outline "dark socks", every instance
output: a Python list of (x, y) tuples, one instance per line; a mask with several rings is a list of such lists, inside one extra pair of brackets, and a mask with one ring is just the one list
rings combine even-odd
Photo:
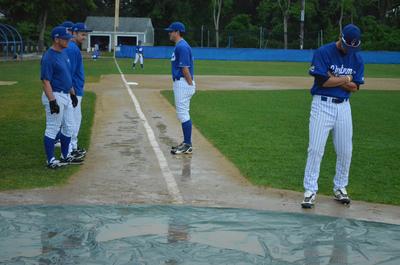
[(44, 136), (44, 145), (47, 158), (48, 164), (50, 161), (54, 156), (54, 148), (55, 140), (50, 138), (46, 136)]
[(193, 121), (189, 120), (183, 123), (182, 122), (182, 127), (184, 138), (184, 143), (192, 145), (191, 139), (192, 131), (192, 122)]
[(69, 149), (69, 145), (71, 140), (71, 137), (68, 137), (61, 133), (60, 135), (61, 149), (62, 156), (63, 158), (67, 158)]

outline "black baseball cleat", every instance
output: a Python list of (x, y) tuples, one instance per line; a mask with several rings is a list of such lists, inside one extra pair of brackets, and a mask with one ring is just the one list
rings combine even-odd
[(86, 155), (87, 152), (84, 148), (78, 147), (77, 150), (79, 152), (83, 155)]
[(177, 148), (185, 143), (183, 141), (182, 143), (176, 146), (172, 146), (171, 148), (171, 152), (177, 149), (179, 149)]
[(83, 161), (85, 161), (81, 158), (77, 158), (71, 155), (66, 158), (62, 158), (61, 157), (60, 162), (63, 163), (70, 165), (78, 165), (83, 164)]
[(343, 204), (347, 205), (351, 203), (351, 201), (349, 197), (345, 188), (341, 188), (334, 191), (334, 196), (335, 200)]
[(62, 167), (68, 164), (64, 163), (63, 164), (60, 160), (56, 160), (54, 157), (49, 163), (48, 161), (47, 168), (52, 169), (57, 169)]
[(70, 154), (70, 156), (74, 157), (76, 159), (82, 159), (84, 158), (84, 154), (83, 154), (77, 150), (73, 150)]
[(193, 150), (192, 145), (184, 143), (182, 143), (178, 146), (174, 147), (173, 146), (171, 150), (171, 154), (177, 155), (180, 154), (192, 154)]
[(81, 148), (77, 147), (79, 148), (73, 150), (71, 153), (71, 155), (77, 158), (82, 158), (86, 155), (87, 151), (85, 149)]
[(310, 209), (314, 207), (314, 203), (316, 198), (316, 194), (310, 191), (306, 191), (304, 194), (304, 198), (301, 204), (302, 208), (309, 209)]

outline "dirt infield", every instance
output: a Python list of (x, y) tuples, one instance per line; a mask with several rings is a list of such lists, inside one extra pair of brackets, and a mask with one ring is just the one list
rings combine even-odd
[[(283, 77), (261, 76), (228, 76), (202, 75), (200, 76), (195, 76), (196, 83), (199, 90), (269, 90), (286, 89), (308, 89), (311, 87), (313, 80), (311, 77)], [(150, 89), (170, 89), (171, 79), (170, 75), (134, 75), (131, 78), (138, 82), (140, 87), (144, 87)], [(400, 90), (400, 79), (392, 78), (366, 78), (365, 83), (360, 89), (375, 90)]]
[[(144, 123), (136, 111), (119, 75), (109, 75), (102, 78), (100, 83), (88, 85), (88, 88), (97, 93), (96, 112), (90, 149), (84, 165), (78, 173), (74, 175), (66, 185), (54, 188), (0, 192), (0, 205), (27, 204), (133, 204), (137, 203), (156, 204), (168, 204), (172, 202), (156, 156), (152, 149), (144, 128)], [(338, 204), (329, 196), (319, 196), (317, 208), (306, 212), (300, 208), (302, 193), (253, 186), (243, 177), (234, 165), (230, 162), (194, 128), (193, 135), (195, 145), (193, 156), (176, 157), (169, 154), (170, 146), (180, 141), (181, 133), (180, 125), (176, 118), (174, 109), (160, 94), (160, 89), (170, 89), (171, 81), (168, 76), (145, 76), (131, 75), (126, 77), (129, 82), (136, 82), (140, 84), (132, 88), (147, 119), (176, 182), (186, 205), (224, 207), (234, 207), (302, 213), (310, 213), (400, 224), (400, 207), (360, 202), (356, 201), (348, 208)], [(237, 89), (241, 88), (268, 89), (267, 83), (273, 88), (278, 80), (286, 80), (285, 85), (281, 84), (280, 88), (294, 88), (295, 83), (300, 88), (300, 81), (309, 86), (310, 78), (298, 79), (259, 77), (233, 77), (199, 76), (196, 81), (200, 89)]]

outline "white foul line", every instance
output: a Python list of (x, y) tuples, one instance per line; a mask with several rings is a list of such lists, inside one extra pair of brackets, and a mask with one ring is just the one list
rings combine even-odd
[(114, 58), (115, 63), (120, 74), (124, 84), (132, 100), (139, 117), (143, 122), (144, 127), (146, 131), (149, 141), (155, 153), (161, 169), (162, 173), (167, 185), (168, 190), (174, 201), (179, 204), (183, 204), (183, 199), (175, 179), (169, 167), (166, 159), (156, 139), (155, 135), (144, 114), (137, 99), (129, 85), (131, 85), (127, 81), (118, 64), (117, 60)]

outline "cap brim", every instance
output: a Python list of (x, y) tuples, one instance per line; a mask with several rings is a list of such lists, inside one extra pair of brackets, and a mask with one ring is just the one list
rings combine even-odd
[(174, 29), (167, 27), (169, 28), (165, 28), (164, 30), (170, 32), (176, 31)]
[(361, 46), (361, 45), (357, 47), (350, 46), (348, 45), (342, 40), (342, 46), (347, 50), (351, 52), (358, 52), (360, 50)]

